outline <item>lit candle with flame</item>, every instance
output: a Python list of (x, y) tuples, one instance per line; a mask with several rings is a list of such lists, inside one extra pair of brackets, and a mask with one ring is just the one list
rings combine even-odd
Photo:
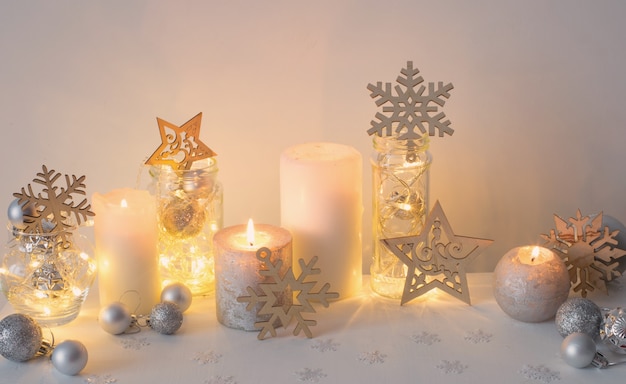
[[(280, 259), (283, 263), (281, 270), (281, 276), (291, 267), (292, 259), (292, 245), (291, 234), (283, 228), (265, 224), (254, 225), (251, 218), (246, 225), (240, 225), (224, 228), (216, 233), (213, 240), (215, 249), (216, 312), (218, 321), (231, 328), (240, 329), (251, 331), (257, 329), (254, 324), (265, 317), (256, 315), (261, 306), (256, 307), (249, 311), (246, 308), (246, 303), (237, 302), (237, 297), (248, 296), (247, 287), (251, 287), (260, 294), (259, 283), (273, 282), (272, 277), (264, 277), (260, 275), (262, 264), (256, 257), (257, 250), (263, 247), (269, 248), (272, 253), (272, 260)], [(291, 304), (291, 291), (287, 289), (281, 298), (284, 304)]]
[(97, 216), (94, 220), (95, 243), (98, 262), (100, 306), (104, 306), (119, 301), (125, 301), (139, 315), (150, 314), (152, 307), (160, 301), (161, 282), (159, 274), (157, 248), (157, 227), (155, 198), (146, 191), (127, 189), (117, 189), (103, 195), (95, 193), (93, 197), (93, 208)]
[(569, 274), (563, 261), (553, 252), (549, 249), (537, 246), (525, 246), (515, 248), (506, 253), (498, 263), (494, 272), (494, 295), (497, 302), (505, 313), (518, 320), (528, 322), (541, 322), (554, 317), (559, 307), (568, 297), (570, 286)]

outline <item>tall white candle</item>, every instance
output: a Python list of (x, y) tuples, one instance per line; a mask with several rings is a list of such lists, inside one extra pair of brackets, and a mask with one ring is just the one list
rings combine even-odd
[[(325, 282), (330, 283), (332, 290), (338, 292), (341, 298), (346, 298), (355, 294), (360, 290), (362, 282), (362, 179), (362, 158), (357, 150), (349, 146), (333, 143), (308, 143), (287, 148), (281, 155), (280, 167), (281, 226), (292, 232), (294, 259), (303, 259), (308, 262), (313, 256), (318, 256), (319, 260), (315, 267), (321, 268), (321, 274), (316, 277), (318, 288)], [(297, 276), (300, 272), (299, 264), (294, 262), (294, 270)]]
[[(95, 193), (93, 197), (93, 207), (96, 217), (94, 221), (95, 242), (99, 268), (98, 277), (100, 305), (104, 306), (121, 300), (129, 305), (136, 315), (145, 315), (150, 314), (152, 307), (160, 301), (161, 282), (159, 274), (157, 247), (157, 227), (155, 198), (146, 191), (127, 189), (117, 189), (103, 195)], [(138, 305), (136, 311), (134, 305)]]
[[(270, 261), (282, 260), (283, 264), (280, 270), (281, 278), (291, 266), (292, 258), (292, 239), (290, 233), (285, 229), (265, 224), (258, 224), (250, 229), (253, 233), (249, 234), (248, 228), (244, 225), (230, 226), (219, 231), (214, 235), (215, 259), (215, 276), (216, 312), (218, 321), (222, 324), (232, 328), (250, 331), (259, 329), (255, 326), (256, 321), (267, 320), (269, 316), (256, 314), (262, 305), (258, 304), (250, 310), (246, 310), (247, 303), (236, 301), (239, 296), (250, 296), (246, 288), (250, 287), (258, 293), (262, 293), (259, 284), (273, 282), (273, 278), (261, 276), (262, 263), (256, 256), (257, 250), (266, 246), (272, 253)], [(277, 305), (292, 304), (291, 289), (287, 289), (283, 294), (279, 294)]]

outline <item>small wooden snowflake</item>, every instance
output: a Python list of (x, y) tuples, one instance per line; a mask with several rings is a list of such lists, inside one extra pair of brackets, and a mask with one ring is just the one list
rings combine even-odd
[[(41, 186), (41, 191), (35, 191), (32, 184), (22, 187), (21, 191), (13, 194), (18, 200), (19, 206), (24, 207), (24, 233), (40, 233), (62, 232), (76, 225), (80, 224), (91, 216), (95, 215), (91, 210), (91, 206), (85, 197), (79, 201), (75, 200), (76, 195), (86, 195), (84, 181), (86, 176), (64, 175), (42, 165), (42, 172), (37, 173), (33, 183)], [(61, 176), (66, 183), (59, 183)]]
[(619, 265), (619, 260), (626, 255), (626, 251), (617, 247), (618, 241), (616, 240), (619, 230), (612, 231), (608, 226), (602, 227), (603, 213), (593, 216), (583, 216), (579, 208), (575, 217), (565, 220), (555, 214), (554, 218), (556, 229), (550, 230), (549, 234), (540, 235), (546, 242), (546, 247), (553, 249), (567, 265), (570, 277), (571, 287), (574, 292), (580, 292), (582, 297), (586, 297), (588, 292), (598, 289), (608, 294), (606, 283), (611, 281), (620, 276)]
[[(252, 310), (258, 302), (263, 304), (257, 315), (270, 315), (268, 320), (255, 322), (256, 327), (261, 328), (258, 338), (260, 340), (264, 339), (267, 333), (276, 336), (276, 326), (286, 327), (293, 319), (297, 323), (292, 333), (297, 336), (302, 330), (308, 338), (313, 338), (309, 327), (317, 324), (316, 320), (305, 319), (302, 313), (315, 311), (311, 301), (318, 301), (325, 307), (329, 306), (328, 300), (338, 298), (339, 294), (335, 292), (329, 292), (330, 284), (326, 283), (316, 292), (312, 291), (317, 281), (308, 281), (308, 276), (320, 274), (322, 270), (313, 267), (317, 261), (317, 255), (306, 264), (303, 259), (298, 259), (302, 271), (298, 278), (295, 278), (291, 266), (282, 277), (280, 273), (282, 265), (282, 260), (278, 259), (272, 262), (270, 249), (263, 247), (257, 251), (256, 257), (267, 268), (260, 271), (260, 275), (264, 277), (270, 277), (273, 281), (269, 283), (262, 283), (258, 285), (263, 293), (258, 293), (251, 287), (247, 287), (248, 296), (241, 296), (237, 298), (237, 302), (247, 302), (246, 310)], [(279, 297), (288, 288), (297, 293), (294, 296), (300, 304), (277, 305)]]
[(371, 128), (367, 131), (369, 135), (386, 136), (395, 136), (399, 139), (418, 140), (424, 135), (434, 136), (436, 132), (441, 136), (452, 135), (454, 131), (450, 126), (450, 120), (444, 120), (446, 114), (438, 111), (438, 107), (443, 107), (445, 100), (450, 97), (449, 91), (453, 89), (453, 85), (449, 83), (438, 82), (437, 86), (433, 83), (428, 83), (428, 90), (425, 95), (426, 86), (422, 85), (424, 79), (419, 74), (419, 70), (413, 67), (412, 61), (408, 61), (406, 68), (401, 69), (401, 75), (395, 81), (399, 84), (392, 88), (391, 83), (384, 83), (370, 84), (366, 87), (371, 91), (370, 96), (376, 99), (376, 106), (382, 106), (382, 113), (378, 112), (375, 116), (378, 121), (371, 121)]

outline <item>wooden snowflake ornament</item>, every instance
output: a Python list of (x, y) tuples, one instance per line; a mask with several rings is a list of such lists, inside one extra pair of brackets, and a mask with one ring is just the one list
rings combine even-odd
[(494, 240), (482, 239), (455, 235), (438, 200), (427, 217), (424, 227), (419, 235), (382, 239), (383, 244), (401, 260), (408, 268), (403, 294), (401, 300), (401, 306), (433, 289), (438, 288), (471, 305), (466, 274), (466, 266), (478, 256), (482, 249), (490, 245)]
[(385, 83), (385, 87), (380, 81), (375, 85), (369, 83), (367, 87), (371, 92), (370, 96), (376, 100), (376, 106), (382, 106), (382, 113), (378, 112), (375, 116), (378, 120), (371, 120), (371, 128), (367, 131), (369, 135), (388, 136), (395, 136), (401, 140), (416, 140), (427, 134), (432, 137), (437, 133), (441, 138), (444, 134), (452, 135), (454, 131), (450, 126), (450, 120), (444, 120), (446, 114), (438, 111), (438, 107), (443, 107), (446, 99), (450, 97), (449, 91), (453, 89), (453, 85), (449, 83), (438, 82), (437, 86), (433, 83), (428, 83), (428, 92), (424, 94), (426, 87), (422, 84), (424, 80), (419, 74), (419, 70), (413, 67), (412, 61), (408, 61), (406, 68), (401, 69), (401, 75), (395, 80), (398, 84), (392, 89), (391, 83)]
[[(24, 209), (24, 226), (22, 232), (36, 234), (62, 232), (82, 223), (95, 214), (91, 211), (91, 207), (86, 197), (75, 203), (75, 195), (86, 195), (84, 181), (86, 176), (64, 175), (42, 165), (42, 172), (37, 173), (37, 177), (33, 179), (33, 183), (41, 185), (41, 191), (36, 192), (31, 184), (21, 188), (21, 191), (13, 194), (18, 200), (18, 204)], [(62, 175), (65, 182), (64, 185), (57, 185)]]
[[(325, 307), (329, 306), (328, 300), (338, 298), (339, 294), (335, 292), (329, 292), (330, 284), (326, 283), (316, 292), (312, 291), (317, 281), (308, 281), (308, 276), (320, 274), (322, 270), (313, 267), (317, 261), (317, 256), (313, 257), (308, 264), (302, 259), (298, 259), (302, 272), (296, 279), (290, 267), (282, 277), (280, 271), (283, 261), (279, 259), (273, 262), (271, 258), (271, 250), (264, 247), (257, 251), (256, 257), (266, 267), (259, 272), (262, 277), (271, 277), (274, 282), (258, 284), (262, 292), (258, 293), (251, 287), (247, 287), (248, 296), (241, 296), (237, 298), (237, 302), (247, 302), (246, 310), (252, 310), (257, 303), (263, 303), (258, 315), (270, 315), (269, 320), (256, 322), (255, 326), (261, 329), (258, 335), (258, 340), (263, 340), (268, 333), (276, 337), (276, 327), (281, 326), (285, 327), (293, 320), (297, 321), (293, 333), (297, 336), (302, 330), (309, 339), (313, 337), (309, 327), (317, 324), (316, 320), (305, 319), (302, 313), (316, 313), (311, 301), (318, 301)], [(278, 298), (289, 288), (295, 293), (294, 298), (300, 304), (282, 305), (278, 304)]]
[(572, 290), (580, 293), (583, 298), (587, 296), (587, 293), (598, 289), (608, 294), (607, 283), (620, 276), (619, 265), (619, 260), (626, 255), (626, 250), (617, 248), (618, 242), (616, 238), (620, 230), (612, 230), (607, 226), (602, 227), (603, 213), (593, 216), (583, 216), (579, 208), (575, 218), (563, 219), (555, 214), (554, 217), (556, 229), (552, 229), (549, 234), (540, 235), (546, 242), (546, 247), (551, 248), (562, 258), (568, 268)]
[(199, 113), (180, 127), (166, 121), (157, 117), (158, 124), (162, 143), (146, 162), (147, 165), (167, 165), (176, 170), (186, 170), (190, 169), (194, 161), (215, 156), (217, 154), (213, 151), (199, 139), (202, 113)]

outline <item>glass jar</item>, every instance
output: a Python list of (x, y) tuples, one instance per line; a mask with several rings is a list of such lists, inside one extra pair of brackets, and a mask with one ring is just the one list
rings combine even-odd
[(31, 315), (40, 325), (55, 326), (66, 324), (76, 318), (95, 278), (97, 271), (97, 265), (91, 243), (73, 227), (63, 231), (44, 233), (30, 233), (22, 232), (9, 224), (9, 240), (6, 246), (0, 269), (0, 287), (16, 312)]
[(432, 159), (428, 149), (429, 139), (427, 135), (417, 140), (400, 140), (394, 137), (374, 137), (373, 144), (375, 150), (372, 157), (373, 201), (373, 262), (370, 269), (372, 290), (378, 294), (391, 298), (401, 298), (408, 268), (390, 251), (382, 244), (381, 239), (392, 238), (419, 234), (423, 227), (428, 211), (428, 192), (429, 170)]
[(168, 166), (153, 166), (150, 172), (156, 183), (157, 214), (159, 231), (159, 239), (158, 250), (163, 286), (175, 282), (183, 283), (190, 289), (193, 295), (199, 295), (211, 292), (214, 288), (214, 263), (213, 236), (223, 225), (223, 187), (217, 180), (218, 168), (216, 158), (207, 158), (193, 163), (190, 170), (174, 170)]

